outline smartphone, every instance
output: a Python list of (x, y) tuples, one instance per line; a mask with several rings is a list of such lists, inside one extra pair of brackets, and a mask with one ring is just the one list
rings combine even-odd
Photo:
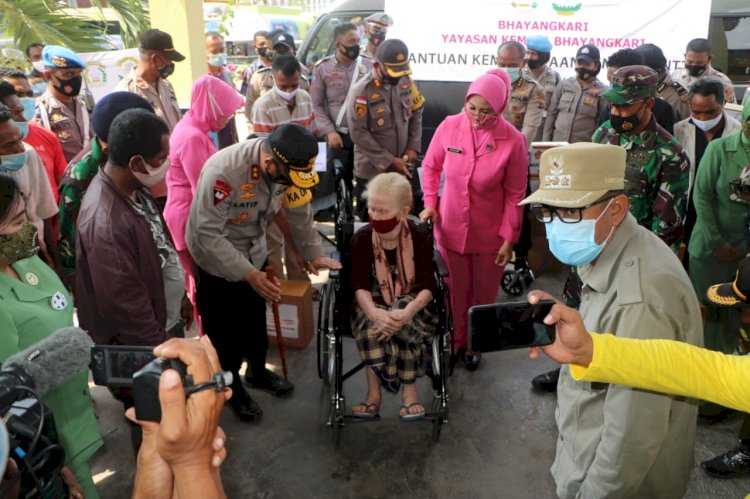
[(533, 305), (527, 302), (519, 302), (483, 305), (471, 307), (469, 311), (469, 340), (468, 347), (470, 351), (481, 352), (488, 352), (548, 345), (553, 343), (555, 339), (555, 326), (548, 326), (542, 322), (554, 304), (552, 300), (545, 300)]
[(111, 387), (133, 387), (133, 374), (140, 370), (154, 359), (153, 351), (154, 347), (144, 346), (100, 345), (94, 345), (91, 350), (91, 367), (93, 380), (96, 385)]

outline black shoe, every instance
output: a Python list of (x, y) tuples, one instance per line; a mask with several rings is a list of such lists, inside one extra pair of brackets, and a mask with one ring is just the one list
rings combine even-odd
[(726, 419), (735, 412), (734, 410), (711, 402), (704, 402), (699, 405), (698, 412), (698, 420), (707, 424), (713, 424), (718, 423)]
[(466, 352), (463, 356), (463, 360), (466, 366), (467, 370), (472, 371), (477, 370), (481, 361), (481, 353), (477, 352)]
[(721, 455), (717, 456), (710, 460), (702, 462), (701, 465), (706, 472), (710, 475), (717, 478), (732, 478), (744, 475), (750, 474), (750, 448), (744, 446), (740, 446)]
[(227, 403), (238, 418), (239, 419), (244, 422), (250, 422), (259, 421), (263, 414), (263, 412), (259, 405), (245, 392), (243, 398), (242, 394), (233, 393), (232, 398)]
[(294, 385), (273, 372), (266, 369), (263, 377), (260, 381), (256, 380), (250, 372), (247, 373), (244, 381), (245, 385), (251, 388), (262, 389), (278, 397), (283, 397), (290, 396), (294, 390)]
[(557, 385), (560, 373), (560, 368), (539, 375), (532, 379), (532, 385), (536, 388), (543, 391), (550, 392), (556, 392), (557, 388)]

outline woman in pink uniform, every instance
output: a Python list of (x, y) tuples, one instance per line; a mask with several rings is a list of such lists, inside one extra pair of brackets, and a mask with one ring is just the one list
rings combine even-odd
[[(470, 370), (476, 369), (481, 358), (479, 352), (467, 352), (467, 314), (472, 305), (495, 303), (505, 264), (511, 259), (513, 246), (520, 234), (523, 209), (517, 205), (525, 197), (528, 172), (528, 154), (525, 137), (501, 116), (509, 94), (510, 80), (506, 72), (498, 68), (489, 71), (475, 80), (469, 87), (463, 112), (447, 117), (437, 129), (422, 164), (422, 184), (425, 208), (419, 217), (433, 220), (438, 248), (451, 274), (447, 281), (451, 294), (454, 322), (455, 348)], [(438, 192), (442, 174), (445, 179), (443, 190)]]
[[(193, 304), (195, 304), (195, 284), (192, 259), (188, 251), (185, 240), (185, 227), (198, 179), (206, 160), (217, 151), (217, 147), (210, 134), (222, 129), (244, 102), (235, 89), (223, 81), (210, 75), (205, 75), (196, 79), (192, 87), (191, 108), (174, 128), (170, 138), (170, 167), (166, 176), (168, 195), (163, 215), (171, 234), (186, 277), (187, 292)], [(194, 317), (199, 318), (197, 310), (194, 310)]]

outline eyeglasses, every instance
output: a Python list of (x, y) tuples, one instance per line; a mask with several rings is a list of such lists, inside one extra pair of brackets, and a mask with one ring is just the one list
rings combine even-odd
[(542, 223), (551, 223), (555, 215), (562, 223), (572, 224), (580, 222), (583, 218), (583, 211), (587, 209), (610, 200), (620, 195), (616, 194), (601, 199), (583, 207), (575, 208), (571, 208), (555, 207), (542, 204), (533, 204), (530, 208), (535, 217)]

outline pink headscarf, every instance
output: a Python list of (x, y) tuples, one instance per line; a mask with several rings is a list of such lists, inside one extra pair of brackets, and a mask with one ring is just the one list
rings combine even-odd
[(507, 72), (499, 68), (493, 68), (488, 71), (476, 79), (469, 87), (466, 97), (466, 102), (473, 95), (479, 95), (487, 100), (495, 112), (500, 116), (507, 105), (508, 95), (508, 90), (511, 85), (510, 77)]
[(211, 75), (202, 75), (195, 80), (192, 88), (191, 101), (191, 107), (188, 112), (198, 126), (213, 129), (218, 121), (224, 117), (233, 115), (235, 111), (242, 107), (244, 101), (233, 87), (218, 78)]

